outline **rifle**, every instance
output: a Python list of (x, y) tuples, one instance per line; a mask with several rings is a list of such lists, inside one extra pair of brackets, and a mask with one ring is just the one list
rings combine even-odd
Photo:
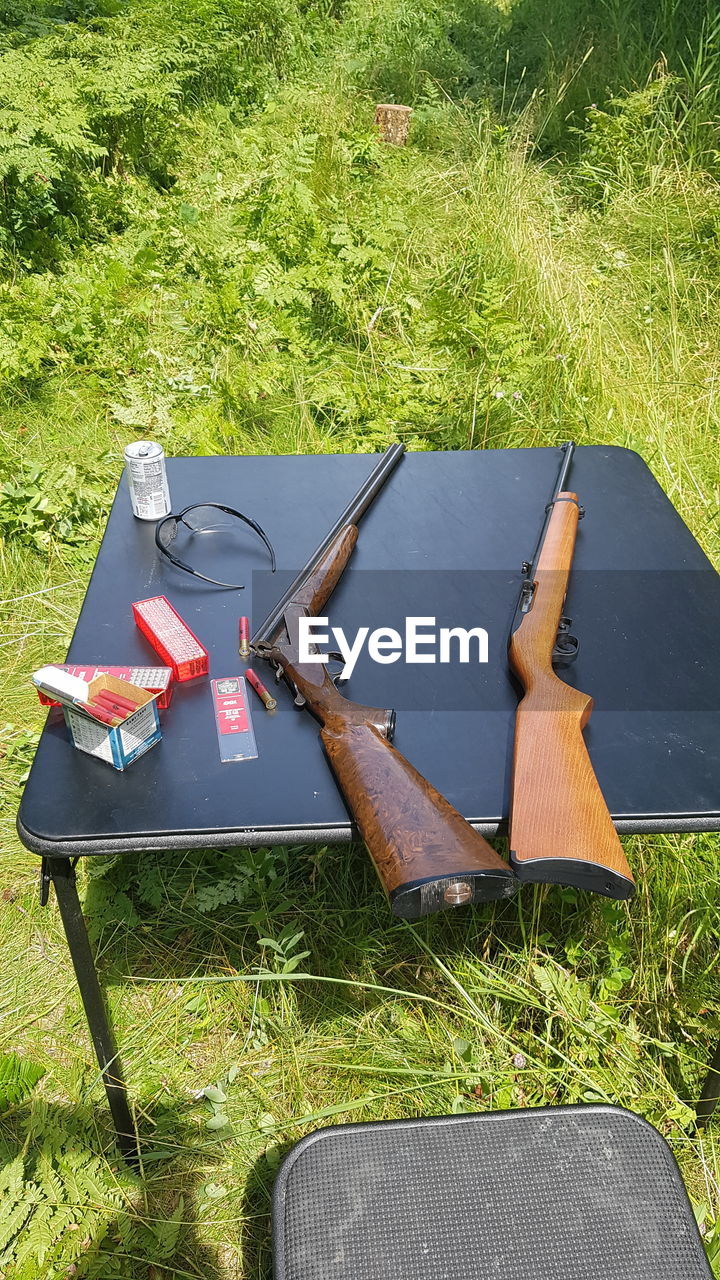
[(294, 693), (296, 704), (308, 710), (321, 724), (320, 737), (341, 792), (363, 838), (396, 915), (412, 920), (447, 907), (511, 896), (517, 885), (509, 867), (434, 787), (391, 745), (396, 713), (351, 702), (340, 693), (325, 663), (300, 663), (298, 637), (300, 617), (321, 614), (348, 561), (358, 537), (358, 521), (373, 502), (405, 450), (403, 445), (393, 445), (384, 453), (370, 475), (250, 641), (254, 653), (274, 665), (278, 681), (283, 677)]
[(533, 560), (523, 563), (523, 581), (509, 639), (509, 664), (525, 690), (516, 715), (510, 814), (510, 863), (520, 880), (571, 885), (623, 900), (631, 897), (636, 886), (596, 777), (582, 735), (593, 708), (593, 698), (561, 681), (552, 665), (566, 665), (576, 657), (579, 641), (568, 633), (572, 622), (563, 613), (579, 521), (585, 514), (575, 493), (565, 488), (576, 445), (572, 441), (562, 445), (563, 456)]

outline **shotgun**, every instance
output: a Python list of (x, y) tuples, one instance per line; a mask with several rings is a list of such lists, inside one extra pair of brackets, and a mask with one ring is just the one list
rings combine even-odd
[(594, 699), (561, 681), (552, 665), (568, 665), (576, 655), (579, 641), (568, 632), (572, 621), (563, 614), (578, 525), (584, 513), (576, 494), (565, 488), (575, 449), (573, 441), (562, 445), (563, 456), (533, 560), (522, 564), (523, 579), (509, 640), (509, 663), (524, 690), (516, 715), (510, 813), (510, 862), (520, 881), (548, 882), (588, 889), (612, 898), (627, 899), (634, 893), (634, 881), (596, 777), (582, 735), (591, 713)]
[(326, 663), (299, 662), (299, 618), (321, 614), (348, 561), (358, 538), (358, 521), (377, 496), (405, 450), (403, 445), (393, 445), (383, 454), (371, 474), (250, 641), (254, 653), (274, 666), (277, 680), (284, 678), (295, 696), (296, 704), (308, 710), (321, 724), (320, 737), (341, 792), (368, 849), (394, 914), (412, 920), (444, 908), (510, 896), (517, 884), (507, 864), (430, 783), (391, 745), (396, 713), (351, 702), (340, 693)]

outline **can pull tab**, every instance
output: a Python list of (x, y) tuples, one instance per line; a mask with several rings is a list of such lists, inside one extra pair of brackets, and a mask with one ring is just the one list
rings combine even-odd
[(579, 648), (579, 640), (569, 632), (572, 625), (572, 619), (564, 615), (560, 620), (556, 639), (552, 653), (552, 661), (554, 665), (562, 667), (570, 665), (576, 659)]

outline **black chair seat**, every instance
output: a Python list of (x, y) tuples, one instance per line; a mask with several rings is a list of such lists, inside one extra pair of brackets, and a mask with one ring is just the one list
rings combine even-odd
[(711, 1280), (711, 1273), (678, 1167), (666, 1142), (652, 1126), (626, 1110), (605, 1106), (572, 1106), (331, 1127), (312, 1133), (291, 1150), (278, 1174), (273, 1201), (275, 1280)]

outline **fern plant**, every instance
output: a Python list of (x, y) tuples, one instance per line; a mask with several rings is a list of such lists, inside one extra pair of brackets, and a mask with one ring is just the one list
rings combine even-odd
[(38, 1064), (26, 1059), (21, 1058), (14, 1054), (0, 1055), (0, 1111), (4, 1110), (21, 1102), (30, 1094), (35, 1086), (45, 1073), (44, 1068)]
[[(96, 1253), (123, 1204), (123, 1191), (104, 1160), (91, 1154), (78, 1142), (76, 1133), (65, 1117), (55, 1115), (48, 1105), (35, 1104), (28, 1123), (23, 1152), (0, 1169), (0, 1274), (12, 1275), (12, 1280), (53, 1280), (75, 1275), (99, 1276), (103, 1273), (94, 1266)], [(107, 1273), (107, 1254), (102, 1265)]]
[(83, 24), (81, 7), (71, 15), (75, 20), (34, 24), (35, 39), (2, 42), (0, 20), (0, 247), (31, 268), (54, 262), (80, 241), (123, 228), (131, 192), (122, 180), (132, 170), (164, 189), (173, 183), (172, 167), (177, 153), (179, 115), (183, 107), (192, 107), (209, 95), (233, 100), (241, 109), (261, 96), (279, 70), (303, 44), (308, 23), (278, 0), (267, 0), (259, 7), (246, 0), (196, 0), (181, 5), (177, 0), (156, 0), (152, 3), (134, 3)]

